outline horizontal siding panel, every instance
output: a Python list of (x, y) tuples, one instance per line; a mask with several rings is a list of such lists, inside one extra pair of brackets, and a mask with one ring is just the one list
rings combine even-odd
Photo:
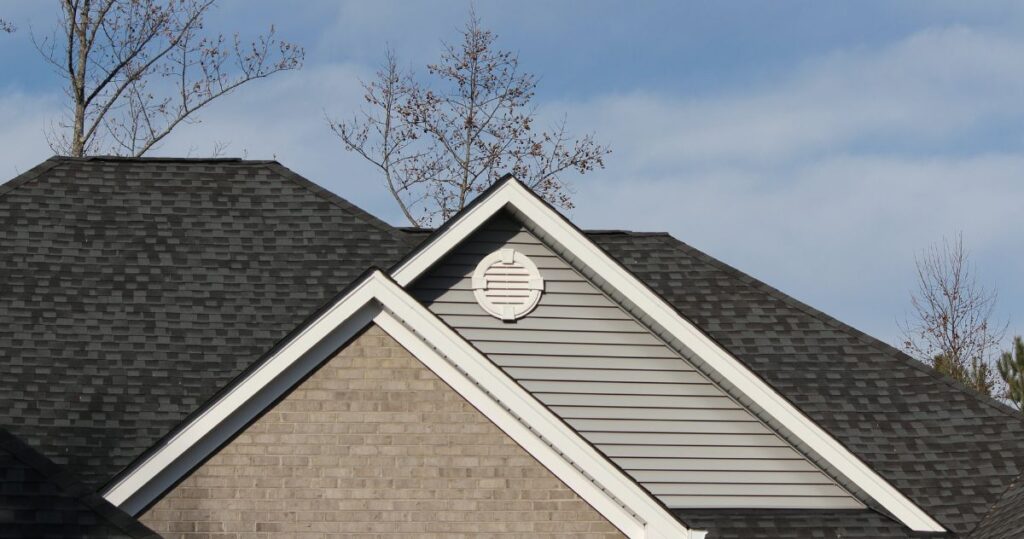
[(647, 396), (659, 395), (672, 396), (709, 396), (716, 397), (722, 395), (721, 391), (716, 387), (706, 382), (694, 384), (676, 383), (616, 382), (580, 381), (521, 381), (522, 385), (531, 392), (546, 393), (558, 393)]
[[(610, 320), (632, 320), (628, 315), (616, 306), (599, 307), (557, 306), (540, 305), (529, 314), (529, 318), (564, 318)], [(489, 315), (476, 303), (469, 304), (445, 303), (431, 303), (427, 305), (432, 312), (439, 315)]]
[(707, 383), (703, 375), (694, 371), (657, 371), (635, 370), (583, 369), (537, 368), (526, 368), (514, 367), (504, 369), (514, 379), (522, 381), (592, 381), (615, 382), (647, 382), (688, 384)]
[(692, 367), (684, 361), (678, 358), (634, 358), (612, 357), (563, 357), (532, 355), (516, 355), (492, 354), (488, 357), (496, 364), (502, 367), (545, 367), (568, 368), (587, 368), (617, 370), (649, 370), (670, 371), (674, 370), (683, 371), (695, 371)]
[[(545, 292), (541, 297), (539, 306), (605, 307), (615, 307), (611, 300), (600, 294), (589, 295), (585, 294), (565, 294)], [(470, 290), (449, 290), (445, 291), (433, 290), (423, 290), (419, 289), (414, 291), (412, 295), (419, 300), (434, 303), (477, 303), (474, 292)]]
[(616, 395), (602, 395), (547, 393), (538, 393), (534, 395), (542, 402), (550, 406), (566, 405), (636, 407), (643, 408), (705, 408), (740, 409), (739, 405), (727, 397), (695, 397)]
[(467, 242), (484, 243), (492, 245), (499, 248), (503, 245), (508, 244), (526, 244), (535, 245), (540, 243), (538, 239), (529, 233), (524, 227), (516, 225), (516, 227), (507, 229), (491, 229), (490, 227), (476, 231)]
[(647, 420), (567, 419), (567, 423), (579, 431), (662, 433), (702, 433), (757, 434), (774, 434), (761, 423), (750, 421), (735, 421), (731, 422), (711, 421), (669, 421)]
[(476, 341), (472, 343), (482, 352), (486, 354), (511, 354), (553, 356), (615, 357), (672, 358), (677, 358), (670, 349), (663, 346), (624, 345), (608, 344), (573, 344), (551, 343), (512, 342)]
[(469, 329), (506, 329), (531, 330), (572, 331), (623, 333), (649, 333), (644, 328), (632, 320), (609, 320), (565, 318), (546, 318), (540, 317), (535, 310), (531, 315), (513, 322), (506, 322), (489, 315), (442, 315), (441, 317), (446, 323), (462, 332)]
[(724, 471), (761, 472), (775, 471), (796, 472), (818, 472), (814, 466), (802, 458), (788, 459), (738, 459), (716, 458), (686, 458), (620, 457), (612, 459), (618, 466), (629, 472), (649, 470), (658, 472), (695, 471)]
[(646, 484), (669, 483), (712, 483), (735, 484), (769, 484), (790, 486), (795, 485), (832, 485), (832, 480), (819, 471), (763, 471), (741, 470), (734, 471), (720, 470), (707, 471), (631, 470), (628, 474), (638, 481)]
[[(472, 281), (470, 277), (447, 277), (445, 278), (429, 278), (423, 280), (416, 285), (417, 290), (446, 290), (450, 289), (459, 290), (472, 290)], [(588, 294), (593, 294), (594, 290), (592, 286), (583, 281), (558, 281), (546, 280), (544, 284), (544, 291), (551, 293)]]
[(460, 260), (456, 257), (472, 257), (478, 260), (500, 249), (511, 248), (533, 259), (553, 257), (551, 251), (545, 246), (535, 241), (522, 241), (525, 237), (521, 236), (519, 240), (498, 242), (490, 241), (477, 241), (477, 237), (465, 242), (453, 251), (452, 261)]
[[(471, 277), (476, 268), (476, 264), (468, 265), (446, 265), (433, 270), (429, 276), (433, 277)], [(577, 281), (581, 278), (578, 273), (571, 269), (563, 269), (539, 268), (542, 276), (545, 280), (564, 281)]]
[(724, 446), (715, 447), (701, 446), (678, 447), (666, 446), (632, 445), (608, 445), (594, 444), (610, 457), (645, 457), (668, 458), (707, 458), (730, 459), (802, 459), (803, 457), (790, 447), (754, 447), (738, 446), (734, 447)]
[[(662, 495), (656, 497), (669, 508), (692, 508), (696, 509), (737, 508), (747, 509), (752, 508), (777, 509), (863, 509), (862, 505), (850, 496), (834, 497), (791, 496), (787, 497), (748, 497), (697, 495), (691, 496), (674, 496)], [(686, 518), (684, 513), (681, 518)]]
[(600, 419), (623, 420), (680, 420), (724, 422), (747, 421), (754, 421), (751, 415), (745, 410), (739, 408), (728, 410), (719, 409), (667, 408), (626, 408), (603, 406), (553, 406), (552, 411), (564, 419)]
[(845, 491), (835, 485), (827, 484), (792, 485), (788, 484), (743, 484), (721, 483), (647, 483), (646, 487), (652, 494), (661, 495), (760, 496), (782, 497), (791, 496), (808, 496), (841, 497), (846, 495)]
[(700, 446), (723, 447), (738, 446), (754, 448), (785, 446), (785, 442), (773, 434), (715, 434), (693, 433), (632, 433), (610, 432), (591, 432), (581, 431), (584, 437), (592, 443), (601, 445), (614, 444), (637, 445), (692, 446)]
[(653, 346), (663, 347), (668, 354), (675, 355), (662, 342), (649, 333), (621, 333), (582, 331), (566, 331), (526, 330), (513, 327), (498, 329), (481, 329), (459, 328), (459, 333), (465, 338), (471, 341), (499, 341), (512, 342), (527, 341), (535, 343), (588, 344), (605, 344)]
[[(531, 255), (529, 257), (539, 269), (543, 270), (550, 269), (571, 271), (573, 275), (578, 275), (566, 262), (556, 256), (543, 256)], [(468, 267), (474, 269), (484, 257), (484, 255), (467, 255), (455, 253), (449, 256), (446, 260), (446, 266), (451, 267)]]

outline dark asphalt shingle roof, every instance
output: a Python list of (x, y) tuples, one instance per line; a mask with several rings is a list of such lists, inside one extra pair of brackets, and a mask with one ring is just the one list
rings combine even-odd
[(371, 265), (395, 260), (409, 248), (394, 229), (273, 162), (225, 160), (54, 158), (0, 187), (0, 424), (95, 488), (105, 483)]
[(156, 533), (109, 503), (87, 486), (79, 482), (70, 474), (5, 430), (0, 427), (0, 538), (115, 538), (120, 539), (158, 537)]
[[(97, 489), (171, 430), (370, 266), (388, 267), (428, 234), (394, 229), (271, 161), (128, 159), (52, 159), (0, 188), (0, 423)], [(999, 405), (965, 391), (901, 353), (664, 234), (600, 232), (589, 236), (696, 324), (939, 521), (961, 535), (971, 531), (986, 517), (1005, 524), (1000, 497), (1024, 468), (1024, 421)], [(762, 511), (724, 517), (711, 513), (687, 513), (684, 522), (753, 538), (761, 525), (804, 530), (802, 537), (825, 537), (854, 529), (875, 530), (878, 537), (899, 536), (891, 520), (871, 510), (822, 518), (822, 514)], [(1006, 503), (1019, 514), (1021, 501), (1011, 496)]]

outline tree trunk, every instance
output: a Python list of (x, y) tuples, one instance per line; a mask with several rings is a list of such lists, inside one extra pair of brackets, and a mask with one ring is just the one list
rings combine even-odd
[[(85, 142), (84, 137), (87, 105), (85, 99), (86, 72), (88, 60), (88, 45), (86, 36), (89, 30), (90, 18), (90, 6), (87, 0), (78, 14), (79, 20), (75, 20), (75, 12), (69, 13), (73, 30), (73, 35), (78, 39), (77, 56), (77, 65), (73, 68), (69, 64), (73, 95), (75, 104), (71, 145), (71, 155), (75, 157), (82, 157), (85, 153)], [(74, 47), (74, 43), (68, 43), (69, 49)], [(69, 50), (69, 59), (73, 53)]]

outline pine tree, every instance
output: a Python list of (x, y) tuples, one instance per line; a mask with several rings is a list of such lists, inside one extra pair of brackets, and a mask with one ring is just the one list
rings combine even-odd
[(1006, 396), (1018, 410), (1024, 412), (1024, 339), (1020, 336), (1016, 336), (1013, 341), (1012, 351), (1003, 352), (997, 364), (999, 372), (1007, 387)]

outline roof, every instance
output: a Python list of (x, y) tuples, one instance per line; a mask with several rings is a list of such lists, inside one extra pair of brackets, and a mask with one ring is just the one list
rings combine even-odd
[(1023, 473), (997, 501), (972, 535), (975, 539), (995, 539), (1009, 537), (1024, 537), (1024, 475)]
[(90, 488), (77, 481), (68, 473), (4, 429), (0, 429), (0, 519), (3, 523), (0, 537), (38, 537), (138, 538), (158, 536), (153, 531), (109, 503)]
[(952, 531), (963, 535), (972, 531), (1024, 468), (1024, 417), (997, 402), (969, 391), (901, 352), (665, 234), (612, 233), (591, 235), (592, 239), (723, 346), (853, 452)]
[[(422, 230), (400, 232), (273, 162), (233, 160), (54, 158), (0, 187), (0, 252), (12, 254), (0, 258), (0, 360), (9, 376), (0, 377), (0, 423), (95, 489), (110, 479), (229, 383), (371, 266), (388, 267), (429, 235)], [(963, 389), (904, 354), (664, 234), (599, 231), (588, 236), (714, 340), (954, 533), (1011, 528), (1024, 503), (1020, 490), (1009, 486), (1024, 470), (1024, 419), (997, 403)], [(885, 538), (894, 522), (875, 511), (822, 516), (821, 512), (765, 512), (724, 515), (720, 512), (686, 513), (685, 523), (748, 537), (754, 529), (804, 526), (814, 537), (863, 528)]]
[(370, 266), (395, 260), (407, 249), (403, 238), (389, 226), (274, 162), (233, 160), (53, 158), (0, 187), (0, 323), (0, 423), (95, 488), (109, 480)]

